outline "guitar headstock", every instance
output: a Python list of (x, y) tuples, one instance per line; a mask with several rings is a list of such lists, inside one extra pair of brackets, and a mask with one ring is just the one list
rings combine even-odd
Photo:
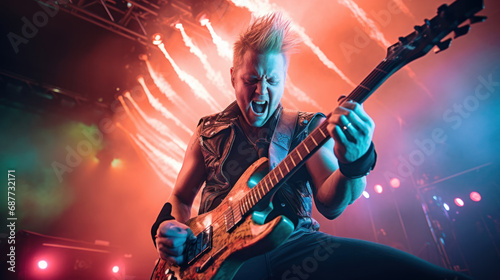
[[(487, 17), (474, 15), (484, 8), (483, 0), (457, 0), (450, 5), (444, 4), (438, 8), (437, 15), (430, 20), (426, 19), (423, 25), (418, 25), (414, 27), (415, 31), (404, 37), (400, 37), (398, 42), (388, 48), (387, 53), (386, 60), (390, 61), (401, 67), (418, 58), (426, 54), (433, 48), (437, 48), (437, 53), (446, 50), (450, 45), (452, 39), (450, 38), (443, 40), (449, 33), (454, 32), (454, 38), (462, 36), (468, 33), (471, 24), (484, 21)], [(461, 26), (467, 19), (470, 23)]]

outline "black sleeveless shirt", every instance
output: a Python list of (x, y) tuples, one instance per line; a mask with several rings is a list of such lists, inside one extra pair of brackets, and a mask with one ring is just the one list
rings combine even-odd
[[(205, 163), (207, 177), (205, 186), (202, 192), (199, 214), (211, 211), (219, 205), (229, 192), (233, 186), (248, 167), (260, 157), (267, 156), (271, 137), (281, 112), (281, 105), (256, 137), (248, 137), (248, 131), (247, 126), (237, 104), (234, 102), (221, 113), (205, 117), (200, 120), (198, 128), (199, 138)], [(316, 229), (320, 226), (311, 217), (312, 201), (311, 178), (304, 164), (276, 193), (273, 199), (274, 215), (268, 218), (283, 214), (289, 218), (297, 225), (309, 227)], [(322, 113), (313, 113), (299, 112), (294, 134), (291, 145), (290, 151), (298, 145), (301, 141), (307, 137), (309, 125), (312, 119)]]

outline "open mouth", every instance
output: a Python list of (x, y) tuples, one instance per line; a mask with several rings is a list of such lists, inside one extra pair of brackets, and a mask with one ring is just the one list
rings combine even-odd
[(252, 100), (251, 103), (251, 107), (254, 113), (255, 113), (259, 115), (263, 114), (265, 112), (268, 102), (266, 101), (262, 101)]

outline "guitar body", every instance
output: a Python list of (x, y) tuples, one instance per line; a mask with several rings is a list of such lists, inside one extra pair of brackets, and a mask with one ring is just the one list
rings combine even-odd
[(261, 158), (249, 167), (243, 174), (227, 196), (216, 209), (188, 220), (187, 224), (196, 236), (200, 234), (211, 225), (213, 232), (211, 239), (211, 248), (200, 256), (192, 263), (186, 266), (170, 266), (164, 259), (159, 259), (151, 279), (160, 280), (171, 279), (175, 276), (178, 280), (191, 279), (231, 279), (236, 273), (244, 261), (274, 249), (287, 240), (294, 229), (293, 223), (287, 218), (283, 216), (279, 216), (266, 223), (261, 224), (260, 221), (264, 221), (272, 209), (272, 205), (267, 205), (263, 212), (258, 213), (255, 219), (250, 215), (244, 216), (238, 225), (228, 232), (225, 219), (218, 219), (214, 217), (225, 217), (225, 213), (250, 190), (267, 171), (268, 158)]

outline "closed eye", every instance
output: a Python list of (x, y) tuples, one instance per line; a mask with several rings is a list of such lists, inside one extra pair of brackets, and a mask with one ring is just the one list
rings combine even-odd
[(279, 80), (275, 79), (269, 79), (268, 82), (269, 84), (274, 85), (278, 85), (279, 84)]

